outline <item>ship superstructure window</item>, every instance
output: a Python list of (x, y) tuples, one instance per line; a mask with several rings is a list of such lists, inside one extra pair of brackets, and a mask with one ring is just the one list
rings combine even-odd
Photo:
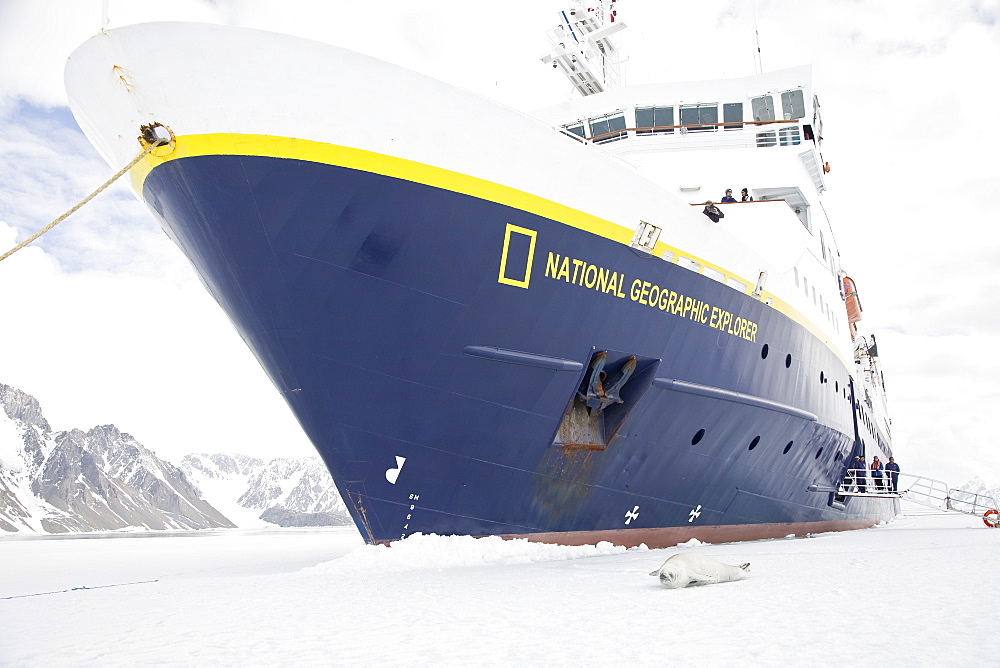
[[(637, 107), (635, 110), (637, 135), (662, 134), (672, 134), (674, 131), (672, 127), (663, 127), (665, 126), (674, 126), (674, 106), (660, 107), (652, 106), (650, 107)], [(651, 128), (660, 128), (655, 130)]]
[(776, 133), (772, 131), (757, 133), (756, 136), (756, 141), (757, 147), (772, 147), (777, 145)]
[[(773, 97), (769, 95), (765, 95), (751, 99), (751, 109), (754, 121), (771, 121), (775, 120), (775, 111)], [(756, 133), (757, 147), (769, 147), (777, 145), (776, 133), (772, 131)]]
[[(725, 130), (738, 130), (743, 128), (743, 103), (725, 103), (723, 106), (723, 120), (727, 125), (724, 126)], [(735, 124), (729, 125), (731, 123)]]
[(582, 139), (585, 139), (585, 129), (583, 123), (576, 123), (562, 126), (565, 131), (574, 135), (576, 135)]
[(590, 130), (594, 143), (604, 143), (619, 140), (625, 138), (626, 134), (625, 130), (626, 126), (624, 115), (621, 111), (605, 116), (589, 119)]
[(802, 90), (785, 91), (781, 95), (783, 118), (786, 120), (805, 118), (804, 94)]
[(751, 105), (754, 121), (771, 121), (775, 120), (774, 105), (772, 96), (768, 95), (751, 99)]
[(798, 126), (795, 126), (782, 128), (779, 132), (779, 142), (780, 146), (797, 145), (801, 144), (800, 132)]
[(710, 105), (700, 105), (680, 106), (680, 121), (681, 125), (686, 126), (686, 131), (693, 132), (715, 131), (717, 126), (713, 125), (719, 123), (718, 110), (718, 106), (714, 104)]

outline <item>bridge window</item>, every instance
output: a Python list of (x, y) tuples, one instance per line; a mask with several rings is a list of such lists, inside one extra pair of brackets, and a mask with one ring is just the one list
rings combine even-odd
[(585, 136), (585, 131), (583, 123), (577, 123), (573, 124), (562, 126), (565, 131), (572, 134), (577, 136), (584, 140)]
[[(668, 128), (664, 128), (664, 126), (674, 126), (674, 107), (670, 106), (668, 107), (637, 107), (635, 110), (637, 135), (662, 134), (672, 134), (674, 131), (672, 127)], [(650, 128), (661, 128), (655, 130)]]
[(802, 90), (793, 90), (781, 93), (783, 116), (785, 120), (804, 118), (805, 116), (804, 98)]
[(595, 118), (589, 120), (592, 140), (596, 143), (604, 143), (624, 139), (626, 135), (625, 131), (626, 127), (624, 116), (621, 112), (617, 113)]
[(774, 105), (772, 96), (767, 95), (751, 99), (751, 104), (754, 121), (771, 121), (775, 120)]
[(757, 147), (772, 147), (777, 145), (776, 133), (772, 131), (767, 132), (756, 133), (756, 139)]
[(780, 146), (799, 145), (801, 142), (799, 129), (797, 125), (796, 126), (783, 128), (779, 132)]
[[(680, 119), (681, 125), (686, 126), (686, 131), (693, 132), (713, 131), (717, 128), (713, 125), (719, 123), (718, 110), (718, 105), (704, 105), (680, 106)], [(703, 124), (713, 124), (711, 125), (701, 125)]]
[[(724, 122), (728, 124), (724, 126), (726, 130), (737, 130), (743, 128), (743, 103), (725, 103), (723, 106), (724, 117)], [(729, 123), (737, 123), (730, 126)]]

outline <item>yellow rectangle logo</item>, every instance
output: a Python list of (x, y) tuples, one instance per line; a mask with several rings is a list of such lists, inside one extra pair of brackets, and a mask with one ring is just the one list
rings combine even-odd
[(502, 284), (510, 285), (527, 289), (529, 285), (537, 232), (507, 223), (501, 258), (498, 282)]

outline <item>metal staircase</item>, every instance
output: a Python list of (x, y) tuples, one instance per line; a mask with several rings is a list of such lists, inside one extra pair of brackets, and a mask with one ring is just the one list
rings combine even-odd
[(982, 517), (987, 526), (995, 528), (1000, 527), (1000, 507), (995, 499), (990, 496), (951, 488), (945, 482), (921, 476), (899, 473), (899, 497), (915, 503), (936, 509), (963, 513)]

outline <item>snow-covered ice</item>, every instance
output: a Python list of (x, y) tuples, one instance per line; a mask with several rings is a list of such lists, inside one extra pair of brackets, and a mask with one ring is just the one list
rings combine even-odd
[[(0, 662), (4, 665), (268, 664), (395, 665), (541, 664), (546, 665), (775, 665), (788, 663), (837, 666), (984, 665), (1000, 662), (1000, 635), (994, 631), (1000, 596), (996, 571), (1000, 531), (986, 528), (978, 518), (904, 505), (904, 514), (890, 523), (869, 530), (739, 544), (709, 545), (695, 542), (665, 550), (630, 549), (612, 546), (564, 547), (491, 539), (416, 535), (389, 548), (364, 546), (354, 529), (226, 531), (0, 539)], [(669, 591), (647, 574), (680, 550), (695, 551), (732, 564), (751, 562), (751, 577), (745, 581)]]

